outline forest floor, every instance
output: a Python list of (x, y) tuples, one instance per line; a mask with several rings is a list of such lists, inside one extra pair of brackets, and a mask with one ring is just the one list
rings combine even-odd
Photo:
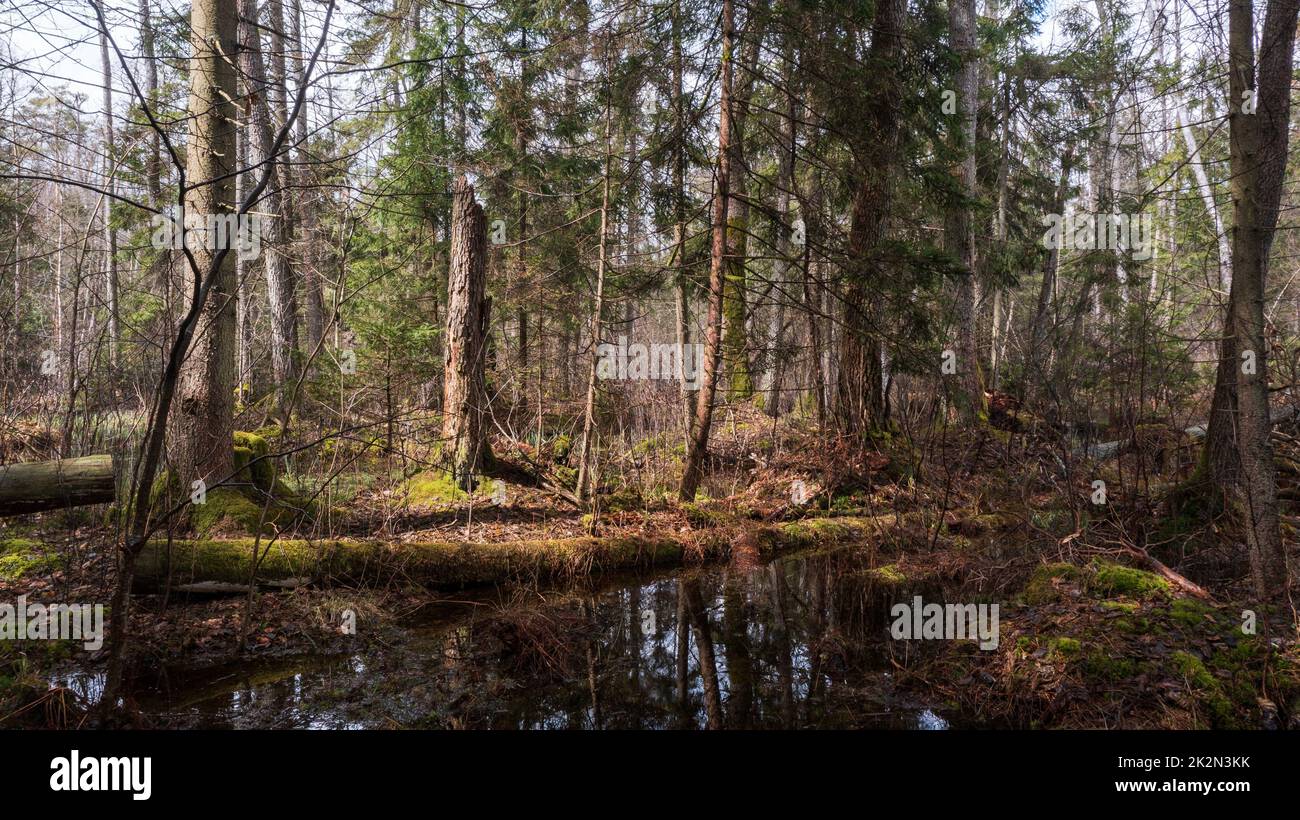
[[(413, 476), (398, 486), (362, 488), (344, 505), (331, 506), (331, 538), (382, 544), (391, 557), (416, 544), (475, 564), (476, 572), (495, 572), (465, 543), (566, 552), (563, 574), (510, 553), (498, 585), (528, 588), (547, 580), (582, 585), (592, 576), (661, 565), (692, 566), (714, 561), (749, 567), (793, 551), (849, 550), (856, 581), (871, 584), (874, 601), (911, 601), (912, 594), (941, 587), (946, 599), (1000, 604), (1000, 642), (989, 652), (968, 641), (943, 641), (938, 650), (893, 659), (895, 686), (977, 725), (1115, 728), (1300, 728), (1300, 649), (1294, 639), (1294, 613), (1285, 602), (1254, 603), (1225, 521), (1199, 520), (1180, 493), (1194, 462), (1178, 433), (1151, 427), (1131, 433), (1122, 456), (1105, 463), (1086, 463), (1034, 420), (999, 411), (987, 428), (930, 430), (906, 444), (902, 435), (882, 436), (867, 453), (831, 444), (805, 421), (773, 421), (749, 408), (724, 414), (712, 447), (707, 497), (688, 505), (673, 500), (668, 481), (682, 445), (669, 435), (634, 448), (605, 474), (629, 476), (627, 485), (605, 487), (594, 513), (585, 512), (534, 481), (540, 463), (558, 485), (565, 481), (565, 443), (499, 453), (494, 477), (469, 498), (433, 475)], [(458, 588), (480, 575), (436, 577), (437, 562), (422, 570), (385, 573), (362, 589), (319, 576), (282, 588), (219, 595), (145, 588), (132, 607), (129, 663), (137, 669), (180, 661), (198, 668), (240, 658), (355, 652), (359, 642), (398, 642), (404, 617)], [(0, 584), (5, 600), (108, 601), (114, 583), (113, 530), (75, 511), (0, 523)], [(101, 668), (103, 652), (84, 654), (66, 641), (0, 642), (0, 725), (78, 725), (87, 713), (83, 693), (50, 684), (52, 670), (73, 667), (92, 676)], [(200, 551), (233, 544), (243, 556), (251, 539), (227, 520), (196, 542)], [(356, 636), (341, 634), (339, 615), (347, 608), (367, 627)], [(326, 540), (318, 530), (285, 533), (310, 546)], [(1105, 504), (1094, 503), (1097, 479), (1107, 482)], [(1287, 525), (1288, 547), (1295, 553), (1295, 532)], [(1161, 564), (1180, 572), (1172, 583)]]

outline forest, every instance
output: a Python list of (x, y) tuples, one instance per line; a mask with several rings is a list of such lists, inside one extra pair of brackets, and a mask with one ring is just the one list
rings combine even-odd
[(1300, 570), (1300, 277), (1293, 97), (1297, 0), (158, 0), (12, 0), (0, 12), (0, 728), (834, 729), (1300, 729), (1300, 650), (1293, 579)]

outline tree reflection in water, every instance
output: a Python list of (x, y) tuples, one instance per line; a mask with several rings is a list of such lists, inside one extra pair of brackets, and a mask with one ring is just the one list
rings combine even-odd
[(755, 566), (691, 570), (610, 586), (596, 591), (539, 593), (449, 610), (440, 606), (437, 620), (409, 625), (403, 640), (347, 658), (280, 660), (275, 675), (245, 668), (197, 676), (181, 674), (135, 681), (136, 697), (145, 713), (165, 726), (421, 726), (458, 728), (689, 728), (917, 727), (945, 724), (934, 713), (896, 698), (890, 656), (926, 650), (916, 644), (901, 646), (888, 638), (889, 606), (922, 590), (882, 587), (867, 574), (861, 552), (842, 550)]

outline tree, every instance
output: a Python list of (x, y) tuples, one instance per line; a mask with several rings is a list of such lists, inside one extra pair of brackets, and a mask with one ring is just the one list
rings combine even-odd
[(452, 187), (453, 202), (445, 358), (446, 362), (443, 401), (442, 443), (453, 479), (462, 489), (471, 490), (485, 460), (490, 454), (484, 434), (483, 419), (487, 398), (484, 383), (484, 357), (489, 324), (490, 302), (486, 296), (487, 231), (483, 207), (476, 201), (473, 188), (462, 175)]
[(948, 249), (960, 266), (956, 290), (956, 327), (957, 404), (960, 411), (969, 418), (982, 418), (986, 413), (982, 374), (976, 340), (976, 323), (979, 290), (975, 275), (975, 235), (972, 211), (977, 194), (976, 159), (979, 59), (976, 37), (975, 0), (949, 0), (949, 24), (952, 50), (960, 60), (955, 87), (958, 128), (953, 129), (952, 147), (957, 159), (953, 172), (959, 193), (947, 210), (944, 236)]
[[(589, 477), (589, 463), (591, 459), (591, 444), (595, 424), (597, 383), (602, 327), (602, 318), (605, 302), (606, 267), (607, 263), (611, 185), (611, 168), (613, 160), (612, 135), (612, 101), (607, 87), (605, 97), (605, 118), (604, 159), (602, 179), (596, 284), (591, 316), (590, 357), (584, 411), (582, 436), (579, 451), (579, 462), (576, 491), (579, 499), (585, 498)], [(606, 67), (609, 63), (607, 44)]]
[(102, 165), (104, 184), (106, 193), (102, 198), (102, 227), (104, 239), (104, 271), (109, 333), (109, 358), (112, 365), (117, 366), (121, 337), (119, 323), (119, 290), (116, 233), (112, 218), (112, 196), (115, 187), (116, 167), (116, 156), (113, 121), (112, 66), (109, 53), (106, 22), (100, 29), (100, 44), (102, 71), (104, 138)]
[(874, 307), (886, 282), (880, 251), (892, 202), (893, 168), (900, 128), (898, 61), (902, 50), (902, 25), (906, 12), (906, 0), (883, 0), (877, 6), (868, 64), (883, 78), (868, 100), (867, 109), (870, 137), (861, 142), (857, 162), (858, 186), (854, 196), (849, 239), (849, 257), (844, 294), (845, 328), (839, 354), (840, 366), (835, 418), (841, 430), (860, 437), (886, 421), (882, 379), (882, 348), (879, 313)]
[[(1271, 443), (1267, 342), (1265, 336), (1264, 300), (1269, 256), (1278, 214), (1287, 154), (1293, 50), (1300, 1), (1274, 0), (1268, 4), (1261, 42), (1258, 87), (1255, 82), (1254, 23), (1250, 0), (1232, 0), (1229, 7), (1230, 151), (1233, 208), (1232, 233), (1232, 281), (1219, 370), (1207, 444), (1210, 474), (1224, 481), (1244, 521), (1252, 575), (1257, 594), (1268, 598), (1287, 578), (1280, 532), (1276, 480)], [(1231, 448), (1209, 446), (1219, 437), (1232, 441)], [(1230, 453), (1236, 453), (1240, 463), (1232, 465)]]
[(194, 0), (191, 11), (190, 130), (186, 154), (185, 199), (186, 218), (201, 219), (203, 240), (192, 252), (193, 259), (186, 269), (187, 288), (192, 301), (198, 301), (204, 277), (213, 277), (190, 349), (178, 381), (179, 410), (169, 456), (184, 489), (199, 478), (211, 484), (226, 479), (233, 471), (233, 411), (236, 337), (234, 255), (218, 247), (223, 238), (214, 227), (228, 225), (237, 212), (234, 195), (236, 164), (236, 71), (230, 56), (237, 54), (237, 11), (235, 5), (217, 0)]
[[(270, 217), (261, 221), (263, 245), (261, 255), (264, 267), (271, 320), (271, 355), (273, 380), (276, 386), (276, 408), (283, 418), (288, 411), (287, 403), (297, 376), (295, 358), (298, 343), (297, 308), (294, 279), (287, 254), (289, 241), (291, 212), (287, 199), (289, 171), (282, 159), (271, 155), (273, 139), (270, 100), (273, 87), (268, 81), (260, 43), (256, 0), (239, 0), (240, 18), (240, 46), (238, 63), (247, 91), (244, 101), (244, 112), (247, 125), (244, 135), (250, 142), (249, 161), (256, 168), (267, 164), (273, 174), (261, 211)], [(288, 118), (281, 92), (276, 100), (281, 122)]]
[(728, 201), (730, 176), (731, 98), (734, 22), (733, 0), (723, 0), (721, 28), (721, 50), (718, 149), (712, 220), (712, 240), (708, 286), (709, 290), (705, 348), (700, 388), (697, 394), (695, 417), (679, 492), (681, 500), (693, 501), (702, 476), (702, 466), (709, 440), (718, 375), (721, 363), (721, 340)]
[[(151, 14), (149, 0), (140, 0), (139, 5), (141, 54), (145, 63), (147, 103), (156, 107), (158, 94), (158, 83), (157, 60), (155, 50), (155, 31)], [(145, 161), (146, 182), (153, 204), (159, 204), (162, 198), (161, 179), (161, 140), (157, 130), (150, 128), (148, 139), (148, 150)]]

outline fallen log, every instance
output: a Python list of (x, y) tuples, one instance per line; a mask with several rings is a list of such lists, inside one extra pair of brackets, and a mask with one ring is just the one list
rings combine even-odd
[(1126, 551), (1177, 588), (1192, 596), (1209, 601), (1214, 600), (1207, 590), (1191, 581), (1151, 555), (1144, 550), (1134, 547), (1128, 547)]
[(11, 516), (82, 505), (112, 502), (115, 497), (115, 476), (112, 455), (93, 455), (83, 457), (40, 462), (17, 463), (0, 465), (0, 517)]
[[(723, 527), (692, 538), (670, 534), (637, 534), (608, 537), (585, 537), (493, 543), (336, 540), (261, 539), (255, 560), (253, 538), (213, 540), (161, 540), (147, 542), (136, 563), (136, 587), (140, 592), (201, 583), (209, 585), (268, 585), (287, 580), (356, 587), (402, 581), (434, 588), (455, 588), (531, 579), (564, 581), (610, 573), (728, 560), (742, 533), (740, 528)], [(762, 558), (818, 545), (872, 541), (898, 523), (898, 516), (886, 515), (870, 518), (815, 518), (753, 528), (751, 544)]]

